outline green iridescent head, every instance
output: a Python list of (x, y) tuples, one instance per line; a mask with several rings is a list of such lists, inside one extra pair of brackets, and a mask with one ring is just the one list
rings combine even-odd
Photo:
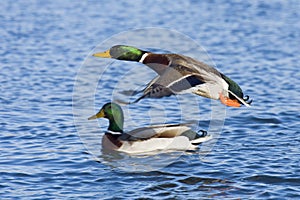
[(118, 132), (122, 132), (123, 130), (124, 118), (122, 109), (119, 105), (115, 103), (110, 102), (103, 105), (103, 106), (98, 113), (88, 118), (88, 120), (90, 120), (100, 118), (107, 118), (109, 121), (109, 125), (108, 130)]
[(120, 60), (135, 61), (139, 61), (142, 57), (145, 52), (146, 54), (146, 52), (137, 48), (131, 46), (121, 45), (117, 45), (110, 48), (110, 49), (106, 51), (93, 54), (93, 56), (97, 57), (108, 58), (112, 58)]
[[(242, 90), (238, 84), (228, 77), (226, 75), (222, 74), (221, 73), (222, 78), (228, 83), (229, 87), (228, 89), (237, 95), (238, 97), (243, 98), (244, 95), (243, 94)], [(235, 98), (230, 94), (228, 95), (232, 98)]]

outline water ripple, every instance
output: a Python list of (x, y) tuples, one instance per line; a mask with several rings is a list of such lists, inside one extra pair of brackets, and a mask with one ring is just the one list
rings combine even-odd
[[(300, 115), (299, 108), (300, 98), (299, 50), (300, 4), (295, 1), (186, 1), (170, 3), (161, 1), (112, 1), (108, 3), (93, 1), (1, 1), (0, 58), (1, 63), (0, 84), (0, 132), (0, 193), (1, 199), (224, 199), (300, 199), (299, 139)], [(227, 108), (225, 123), (221, 134), (211, 151), (203, 152), (166, 153), (162, 155), (136, 157), (120, 154), (110, 155), (101, 150), (101, 138), (106, 125), (99, 120), (96, 129), (90, 128), (84, 131), (88, 141), (94, 144), (92, 152), (84, 146), (85, 139), (76, 134), (80, 127), (74, 127), (73, 116), (78, 104), (86, 108), (83, 112), (88, 117), (105, 102), (111, 100), (111, 91), (124, 72), (131, 72), (129, 78), (123, 77), (122, 89), (131, 90), (139, 89), (155, 76), (151, 70), (137, 63), (85, 58), (96, 45), (117, 33), (137, 27), (165, 27), (182, 32), (204, 46), (219, 70), (239, 83), (245, 93), (255, 100), (251, 108)], [(130, 105), (131, 115), (127, 120), (129, 128), (146, 125), (153, 114), (153, 122), (161, 122), (156, 111), (166, 107), (165, 112), (170, 122), (181, 121), (175, 96), (154, 101), (146, 100), (134, 105)], [(211, 116), (211, 100), (187, 94), (183, 97), (187, 110), (193, 113), (201, 128), (205, 129), (209, 127)], [(162, 37), (155, 37), (158, 44), (176, 47), (188, 56), (199, 50), (174, 39), (174, 35), (169, 35), (174, 41), (169, 43)], [(75, 80), (84, 86), (83, 97), (79, 102), (72, 102), (76, 97), (73, 90)], [(138, 38), (125, 38), (126, 43), (139, 40), (146, 49), (151, 39), (145, 36)], [(83, 72), (83, 76), (94, 74), (86, 80), (76, 75), (84, 61), (90, 64)], [(99, 82), (99, 73), (106, 62), (110, 65)], [(195, 114), (190, 105), (198, 101), (200, 113)], [(84, 94), (91, 91), (96, 92), (92, 100)], [(138, 78), (134, 69), (137, 69), (143, 78)], [(135, 88), (131, 88), (132, 76), (135, 80)], [(97, 89), (90, 88), (91, 84), (97, 85)], [(159, 50), (150, 45), (150, 50)], [(87, 123), (85, 118), (79, 123)], [(89, 104), (95, 100), (95, 105)]]
[(287, 178), (278, 176), (262, 175), (257, 175), (253, 176), (245, 178), (245, 180), (267, 184), (273, 184), (286, 185), (284, 184), (298, 186), (300, 185), (300, 179), (298, 178)]

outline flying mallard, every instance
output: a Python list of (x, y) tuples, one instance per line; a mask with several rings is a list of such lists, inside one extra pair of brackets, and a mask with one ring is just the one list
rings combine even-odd
[(102, 118), (106, 118), (109, 120), (109, 124), (108, 129), (103, 137), (102, 141), (102, 145), (104, 149), (116, 150), (128, 153), (140, 153), (153, 151), (158, 150), (191, 150), (196, 148), (201, 143), (211, 138), (207, 135), (206, 131), (200, 131), (203, 133), (201, 135), (193, 131), (185, 124), (167, 124), (157, 125), (146, 127), (136, 129), (126, 133), (123, 131), (123, 127), (124, 119), (122, 108), (118, 104), (109, 102), (105, 104), (98, 113), (88, 118), (89, 120), (93, 119)]
[(96, 57), (119, 59), (118, 60), (134, 61), (142, 63), (148, 66), (158, 74), (147, 86), (143, 91), (143, 95), (134, 102), (136, 102), (146, 97), (159, 98), (176, 94), (188, 93), (188, 92), (212, 99), (219, 99), (224, 105), (235, 107), (240, 107), (242, 104), (249, 107), (252, 101), (251, 99), (249, 102), (249, 96), (244, 96), (242, 91), (238, 84), (214, 68), (204, 63), (187, 56), (176, 54), (157, 54), (139, 49), (131, 46), (117, 45), (104, 52), (92, 54)]

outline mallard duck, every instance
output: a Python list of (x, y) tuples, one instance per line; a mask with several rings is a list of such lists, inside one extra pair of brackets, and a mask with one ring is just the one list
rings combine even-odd
[(208, 136), (206, 131), (201, 130), (202, 134), (201, 135), (193, 131), (185, 124), (167, 124), (157, 125), (134, 129), (134, 130), (127, 132), (123, 132), (124, 117), (122, 109), (119, 105), (115, 103), (109, 102), (102, 107), (98, 113), (88, 118), (90, 120), (100, 118), (106, 118), (109, 120), (109, 124), (108, 129), (103, 137), (102, 141), (102, 145), (104, 149), (109, 150), (115, 150), (124, 152), (129, 153), (141, 153), (154, 151), (159, 150), (167, 151), (168, 150), (189, 150), (196, 149), (199, 144), (211, 138)]
[(146, 51), (131, 46), (117, 45), (104, 52), (92, 54), (96, 57), (112, 58), (120, 60), (140, 62), (148, 66), (158, 74), (147, 86), (143, 91), (143, 95), (134, 102), (137, 102), (146, 97), (155, 98), (159, 98), (176, 94), (189, 93), (193, 93), (205, 97), (213, 99), (218, 99), (225, 105), (233, 107), (240, 107), (242, 104), (249, 107), (252, 102), (248, 95), (244, 96), (242, 90), (237, 83), (211, 66), (187, 56), (176, 54), (158, 54)]

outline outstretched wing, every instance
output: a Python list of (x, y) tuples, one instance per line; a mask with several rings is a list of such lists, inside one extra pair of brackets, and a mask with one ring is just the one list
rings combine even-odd
[(189, 90), (194, 87), (205, 83), (203, 78), (200, 76), (196, 74), (189, 74), (184, 76), (175, 70), (171, 68), (167, 70), (166, 70), (164, 74), (162, 76), (158, 76), (153, 79), (147, 86), (143, 91), (143, 95), (136, 100), (135, 102), (137, 102), (142, 99), (145, 98), (157, 98), (166, 97), (175, 94), (186, 93), (190, 92)]
[[(224, 86), (224, 82), (222, 78), (220, 73), (214, 68), (204, 63), (198, 61), (192, 58), (186, 56), (174, 54), (164, 54), (163, 57), (170, 61), (167, 63), (154, 63), (158, 60), (153, 59), (151, 63), (144, 63), (158, 73), (159, 75), (152, 80), (143, 91), (143, 95), (133, 102), (134, 103), (139, 101), (144, 98), (159, 98), (169, 96), (174, 94), (193, 93), (197, 94), (201, 96), (217, 99), (219, 96), (219, 94), (222, 90), (223, 86), (228, 87), (227, 84)], [(154, 58), (155, 54), (152, 55), (148, 58)]]

